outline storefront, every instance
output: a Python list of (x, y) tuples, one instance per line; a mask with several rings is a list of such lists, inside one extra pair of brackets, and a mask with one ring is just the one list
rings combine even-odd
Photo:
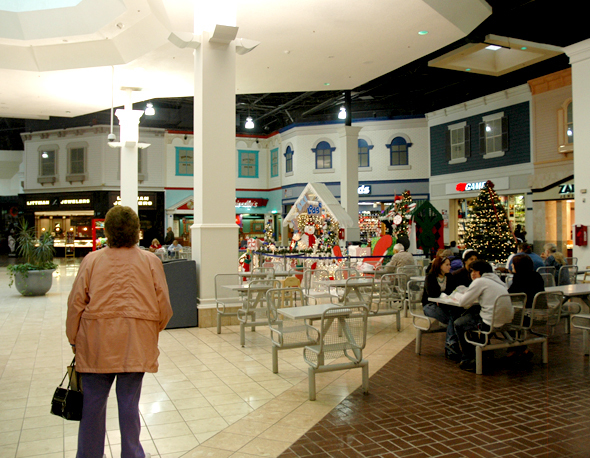
[[(69, 249), (73, 248), (76, 256), (83, 256), (93, 249), (92, 227), (96, 220), (102, 220), (110, 208), (120, 202), (119, 192), (96, 191), (85, 192), (34, 194), (21, 194), (19, 207), (24, 209), (24, 216), (34, 228), (38, 237), (44, 233), (50, 233), (53, 238), (57, 257), (64, 256), (66, 245)], [(163, 234), (162, 214), (163, 193), (151, 192), (141, 193), (138, 198), (138, 207), (141, 226), (140, 235), (140, 245), (149, 246), (153, 237)]]
[(571, 254), (573, 246), (573, 239), (572, 228), (575, 223), (574, 176), (572, 175), (551, 184), (543, 188), (533, 189), (533, 193), (532, 197), (536, 231), (535, 234), (535, 243), (541, 246), (548, 242), (557, 244), (558, 251)]
[[(443, 214), (445, 231), (445, 244), (448, 245), (450, 241), (456, 241), (460, 250), (467, 248), (463, 239), (467, 223), (470, 217), (474, 201), (487, 181), (491, 180), (494, 184), (494, 188), (507, 214), (511, 229), (515, 231), (519, 225), (522, 232), (527, 232), (526, 241), (532, 242), (532, 209), (531, 192), (528, 188), (528, 175), (520, 174), (498, 177), (497, 173), (486, 175), (485, 170), (470, 174), (471, 180), (466, 180), (462, 177), (449, 177), (444, 184), (434, 182), (432, 186), (432, 204)], [(438, 181), (444, 181), (444, 177), (436, 177)]]

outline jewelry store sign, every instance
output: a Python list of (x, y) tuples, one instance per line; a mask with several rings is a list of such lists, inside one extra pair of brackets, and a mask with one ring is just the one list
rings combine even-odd
[(78, 207), (76, 206), (85, 207), (91, 204), (91, 198), (44, 198), (42, 199), (31, 199), (26, 201), (26, 206), (31, 208), (48, 207), (54, 208), (69, 207)]

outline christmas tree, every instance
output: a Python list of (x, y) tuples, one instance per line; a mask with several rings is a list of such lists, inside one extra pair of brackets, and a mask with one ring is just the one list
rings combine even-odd
[(415, 209), (416, 204), (414, 204), (409, 190), (405, 190), (400, 198), (396, 198), (395, 202), (385, 210), (385, 215), (379, 219), (391, 222), (391, 235), (397, 240), (401, 235), (408, 236), (409, 232), (409, 226), (411, 218), (411, 211)]
[(501, 203), (494, 189), (494, 184), (488, 180), (473, 203), (466, 226), (465, 238), (466, 246), (477, 251), (482, 259), (491, 262), (505, 262), (514, 249), (516, 241), (514, 235), (511, 230), (505, 208)]

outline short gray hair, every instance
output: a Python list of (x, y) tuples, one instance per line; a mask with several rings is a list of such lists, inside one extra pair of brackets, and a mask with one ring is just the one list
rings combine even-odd
[(546, 243), (544, 246), (544, 250), (547, 252), (554, 253), (557, 251), (557, 247), (556, 244), (552, 243)]
[(405, 248), (403, 244), (399, 243), (398, 243), (394, 245), (393, 249), (399, 251), (397, 252), (401, 252), (405, 251)]

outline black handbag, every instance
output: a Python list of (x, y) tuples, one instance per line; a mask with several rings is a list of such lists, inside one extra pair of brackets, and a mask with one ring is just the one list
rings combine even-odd
[[(75, 356), (70, 366), (68, 366), (66, 373), (60, 384), (56, 389), (52, 399), (50, 413), (68, 420), (76, 421), (80, 421), (82, 417), (83, 401), (83, 394), (80, 374), (75, 369)], [(67, 376), (68, 382), (67, 389), (62, 387)]]

